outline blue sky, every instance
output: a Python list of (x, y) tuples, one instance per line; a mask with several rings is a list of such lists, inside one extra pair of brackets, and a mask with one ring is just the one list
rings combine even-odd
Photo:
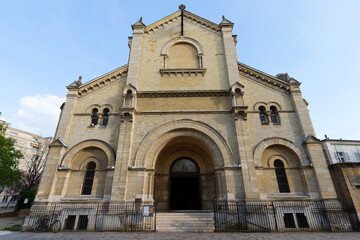
[(0, 105), (1, 117), (16, 127), (46, 136), (53, 135), (56, 127), (60, 105), (65, 99), (67, 91), (66, 86), (82, 75), (85, 82), (127, 63), (129, 50), (127, 42), (131, 32), (131, 25), (141, 17), (146, 26), (178, 10), (178, 5), (182, 3), (186, 5), (188, 11), (219, 24), (222, 15), (235, 23), (233, 33), (238, 35), (237, 52), (239, 61), (272, 75), (285, 71), (302, 83), (301, 87), (304, 97), (309, 103), (309, 109), (317, 136), (322, 139), (326, 133), (330, 138), (360, 139), (359, 109), (360, 99), (360, 30), (360, 0), (312, 0), (292, 1), (286, 0), (188, 1), (118, 1), (114, 0), (94, 1), (72, 1), (50, 0), (24, 1), (2, 0), (0, 11)]

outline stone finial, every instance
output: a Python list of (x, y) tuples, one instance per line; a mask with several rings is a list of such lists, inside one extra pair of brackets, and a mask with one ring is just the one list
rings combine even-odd
[(182, 11), (185, 10), (186, 6), (184, 4), (180, 4), (182, 5), (179, 5), (179, 9)]
[(78, 80), (75, 81), (68, 86), (66, 87), (69, 89), (73, 88), (77, 88), (82, 85), (82, 76), (80, 75), (78, 79)]
[(223, 26), (231, 26), (231, 28), (234, 24), (232, 22), (225, 18), (224, 14), (222, 17), (222, 20), (220, 24), (218, 25)]
[(132, 25), (132, 29), (137, 28), (143, 28), (147, 26), (143, 23), (142, 19), (143, 20), (141, 16), (140, 18), (137, 22)]
[(82, 77), (81, 74), (76, 82), (76, 84), (77, 82), (79, 86), (82, 85)]

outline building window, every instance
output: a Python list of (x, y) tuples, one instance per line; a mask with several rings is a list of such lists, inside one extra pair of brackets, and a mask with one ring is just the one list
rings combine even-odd
[(39, 148), (36, 146), (32, 146), (32, 149), (37, 151)]
[(296, 214), (296, 218), (298, 225), (299, 228), (309, 228), (309, 225), (306, 217), (304, 213), (296, 213), (295, 216)]
[(98, 118), (97, 113), (98, 115), (98, 110), (99, 109), (95, 108), (93, 109), (92, 110), (91, 121), (91, 125), (93, 126), (98, 124)]
[(89, 162), (87, 165), (86, 173), (85, 174), (83, 186), (82, 191), (82, 195), (91, 195), (91, 194), (93, 183), (95, 172), (96, 165), (95, 162)]
[(292, 213), (284, 213), (284, 218), (283, 216), (285, 227), (286, 228), (296, 228), (294, 217)]
[(102, 126), (107, 126), (109, 117), (109, 110), (110, 109), (106, 108), (103, 110), (102, 121)]
[(280, 193), (288, 193), (290, 192), (289, 185), (287, 179), (286, 173), (283, 162), (280, 160), (276, 160), (274, 161), (275, 171), (276, 174), (279, 190)]
[(276, 124), (280, 124), (278, 113), (278, 111), (276, 107), (275, 106), (271, 106), (270, 109), (271, 110), (270, 117), (272, 123)]
[(268, 124), (268, 119), (267, 119), (265, 107), (261, 106), (259, 108), (259, 115), (261, 124)]
[(345, 161), (345, 153), (343, 152), (336, 152), (336, 156), (338, 161), (342, 163), (346, 162)]
[(16, 136), (19, 135), (15, 132), (10, 132), (10, 135), (12, 136)]

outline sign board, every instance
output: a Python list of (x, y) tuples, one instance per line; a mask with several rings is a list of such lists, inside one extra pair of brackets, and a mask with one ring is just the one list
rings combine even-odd
[(24, 204), (27, 204), (29, 199), (27, 198), (24, 199)]
[(143, 216), (146, 217), (152, 217), (153, 215), (153, 206), (151, 205), (144, 205), (143, 210)]

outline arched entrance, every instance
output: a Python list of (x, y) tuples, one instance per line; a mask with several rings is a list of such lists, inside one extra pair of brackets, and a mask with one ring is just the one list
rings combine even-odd
[(194, 210), (201, 209), (200, 204), (200, 173), (199, 168), (195, 161), (191, 159), (186, 157), (182, 157), (174, 161), (171, 166), (169, 176), (170, 174), (170, 210)]
[(216, 198), (214, 166), (214, 162), (211, 153), (204, 143), (195, 138), (187, 136), (171, 138), (160, 151), (155, 166), (156, 172), (154, 180), (154, 199), (157, 203), (158, 211), (181, 210), (208, 210), (212, 209), (212, 201)]

